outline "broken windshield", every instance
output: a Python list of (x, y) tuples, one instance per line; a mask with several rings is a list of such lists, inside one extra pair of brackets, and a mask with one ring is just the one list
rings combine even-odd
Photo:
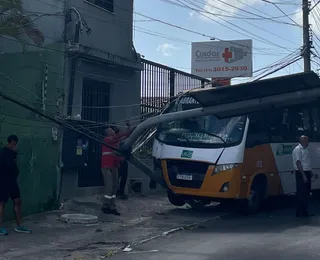
[[(189, 146), (198, 146), (210, 147), (212, 146), (217, 147), (230, 146), (241, 142), (246, 120), (246, 116), (235, 117), (224, 119), (219, 119), (214, 115), (209, 115), (200, 117), (173, 121), (159, 125), (156, 138), (162, 142), (174, 145)], [(175, 102), (166, 113), (174, 112), (192, 109), (201, 107), (192, 97), (185, 97)]]

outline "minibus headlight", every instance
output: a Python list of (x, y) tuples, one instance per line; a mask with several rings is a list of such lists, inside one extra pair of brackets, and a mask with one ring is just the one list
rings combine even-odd
[(228, 192), (229, 188), (229, 182), (227, 182), (223, 184), (220, 190), (220, 192)]
[(216, 165), (213, 173), (214, 174), (224, 171), (230, 170), (239, 166), (241, 164), (224, 164), (220, 165)]

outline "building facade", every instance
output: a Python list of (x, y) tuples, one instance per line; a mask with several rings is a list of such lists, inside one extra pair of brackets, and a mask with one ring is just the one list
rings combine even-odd
[[(141, 71), (143, 67), (140, 59), (140, 55), (136, 53), (133, 43), (133, 0), (125, 1), (103, 0), (92, 0), (88, 1), (68, 0), (66, 4), (65, 38), (66, 48), (65, 75), (69, 75), (65, 79), (66, 86), (65, 91), (65, 113), (73, 119), (79, 119), (92, 122), (115, 122), (121, 126), (125, 126), (125, 120), (140, 115), (140, 99)], [(99, 192), (103, 183), (100, 167), (101, 147), (99, 143), (81, 137), (77, 135), (64, 135), (63, 150), (68, 154), (63, 162), (64, 168), (62, 191), (62, 196), (66, 198), (75, 195), (91, 194)], [(104, 126), (98, 125), (91, 130), (103, 136)], [(83, 153), (76, 155), (76, 147), (80, 143), (85, 145)], [(73, 151), (74, 157), (69, 156)]]
[[(31, 106), (61, 119), (70, 118), (70, 125), (82, 124), (82, 122), (119, 122), (140, 115), (140, 80), (142, 67), (139, 54), (135, 52), (132, 40), (133, 8), (133, 0), (124, 1), (102, 0), (24, 0), (8, 5), (0, 2), (0, 60), (0, 91), (23, 101)], [(57, 200), (87, 191), (98, 192), (97, 187), (103, 185), (100, 170), (100, 145), (89, 141), (86, 151), (82, 154), (77, 153), (77, 145), (82, 136), (75, 136), (57, 125), (23, 108), (1, 99), (0, 143), (4, 143), (8, 135), (14, 133), (20, 137), (19, 164), (21, 170), (20, 179), (24, 201), (24, 212), (30, 214), (55, 207)], [(93, 130), (97, 135), (103, 133), (101, 125), (90, 123)], [(70, 154), (74, 156), (64, 158), (62, 154)]]

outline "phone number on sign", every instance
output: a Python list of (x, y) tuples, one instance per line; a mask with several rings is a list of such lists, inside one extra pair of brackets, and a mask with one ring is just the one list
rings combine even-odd
[(248, 67), (246, 66), (233, 66), (229, 67), (213, 67), (212, 70), (215, 71), (247, 71), (248, 69)]

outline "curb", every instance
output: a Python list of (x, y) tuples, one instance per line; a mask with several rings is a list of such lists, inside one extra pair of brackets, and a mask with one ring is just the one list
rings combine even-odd
[(132, 249), (132, 247), (135, 247), (146, 243), (159, 238), (168, 236), (169, 235), (182, 231), (187, 230), (192, 230), (198, 228), (200, 225), (205, 224), (209, 222), (221, 220), (226, 216), (230, 215), (228, 214), (224, 214), (226, 215), (217, 216), (213, 218), (202, 221), (187, 225), (175, 228), (168, 231), (162, 232), (161, 234), (150, 237), (128, 245), (124, 248), (120, 248), (116, 250), (112, 251), (110, 251), (103, 256), (101, 256), (101, 260), (107, 258), (124, 251), (124, 249), (128, 249), (127, 250), (126, 252), (130, 252)]

